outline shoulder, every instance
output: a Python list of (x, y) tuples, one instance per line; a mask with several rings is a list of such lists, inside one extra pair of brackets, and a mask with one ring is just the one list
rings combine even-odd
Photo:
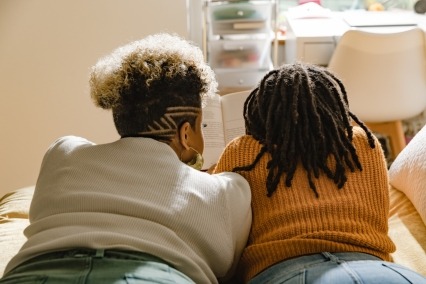
[(240, 175), (240, 174), (233, 172), (223, 172), (219, 173), (215, 173), (210, 175), (219, 182), (223, 186), (227, 188), (234, 188), (236, 187), (244, 189), (245, 188), (249, 189), (249, 185), (245, 178)]
[(58, 153), (68, 154), (79, 148), (83, 147), (92, 146), (96, 144), (84, 138), (76, 136), (63, 136), (54, 141), (49, 147), (46, 152), (45, 156), (48, 156), (53, 154)]
[(90, 144), (88, 145), (92, 145), (96, 144), (82, 137), (74, 136), (70, 135), (68, 136), (64, 136), (59, 138), (52, 143), (50, 147), (55, 147), (63, 145), (77, 145), (75, 146), (81, 145), (85, 145)]
[(353, 127), (353, 144), (356, 150), (356, 153), (364, 169), (369, 168), (367, 167), (371, 166), (376, 169), (381, 168), (387, 169), (387, 164), (383, 149), (381, 144), (375, 135), (373, 133), (374, 144), (375, 142), (375, 147), (371, 148), (368, 142), (367, 135), (363, 129), (359, 127)]
[(250, 151), (258, 151), (261, 147), (260, 143), (250, 135), (244, 135), (233, 139), (226, 146), (224, 152), (236, 152), (243, 151), (241, 152)]
[(236, 167), (251, 164), (259, 152), (261, 148), (261, 144), (250, 135), (245, 135), (236, 138), (229, 142), (222, 153), (215, 168), (214, 172), (228, 172), (232, 171)]
[(353, 129), (353, 143), (357, 150), (363, 150), (368, 151), (366, 150), (370, 149), (370, 151), (374, 149), (381, 149), (381, 145), (376, 136), (375, 137), (373, 133), (374, 144), (375, 142), (375, 148), (371, 148), (368, 142), (368, 138), (366, 133), (365, 132), (362, 128), (358, 126), (355, 126), (351, 129)]

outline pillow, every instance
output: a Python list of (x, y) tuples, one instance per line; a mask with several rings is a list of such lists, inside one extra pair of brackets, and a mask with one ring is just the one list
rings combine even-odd
[(389, 171), (389, 176), (390, 184), (399, 190), (405, 193), (405, 194), (413, 204), (420, 216), (424, 224), (426, 224), (426, 124), (413, 138), (403, 150), (399, 154), (391, 165)]
[(0, 217), (9, 218), (28, 218), (29, 209), (33, 194), (34, 190), (34, 186), (30, 186), (23, 188), (19, 189), (6, 194), (0, 199)]

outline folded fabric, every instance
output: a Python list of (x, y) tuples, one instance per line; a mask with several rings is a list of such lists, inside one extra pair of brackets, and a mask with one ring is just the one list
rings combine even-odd
[(413, 204), (422, 219), (424, 224), (426, 224), (426, 124), (413, 138), (403, 150), (396, 158), (389, 169), (389, 177), (391, 185), (405, 194)]

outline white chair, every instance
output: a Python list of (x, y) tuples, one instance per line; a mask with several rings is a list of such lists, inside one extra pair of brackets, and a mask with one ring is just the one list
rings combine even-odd
[(402, 31), (396, 32), (376, 33), (358, 30), (350, 30), (343, 34), (338, 43), (329, 63), (328, 68), (341, 79), (346, 88), (351, 111), (363, 121), (373, 132), (382, 134), (388, 137), (392, 152), (391, 156), (393, 160), (406, 145), (405, 137), (402, 124), (402, 120), (413, 117), (421, 113), (426, 107), (426, 59), (425, 32), (416, 26)]

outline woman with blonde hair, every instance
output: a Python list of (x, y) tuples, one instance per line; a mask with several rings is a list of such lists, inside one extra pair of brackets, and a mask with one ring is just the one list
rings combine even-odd
[(92, 98), (97, 106), (112, 110), (115, 126), (120, 136), (117, 141), (98, 145), (81, 137), (69, 136), (60, 138), (51, 145), (43, 159), (30, 210), (30, 224), (24, 233), (28, 239), (16, 256), (10, 261), (0, 283), (216, 283), (229, 279), (246, 242), (251, 220), (249, 184), (238, 174), (231, 172), (213, 175), (200, 171), (204, 146), (202, 127), (202, 107), (206, 97), (215, 93), (217, 85), (213, 72), (205, 62), (200, 49), (175, 35), (157, 34), (125, 45), (102, 59), (93, 67), (90, 80)]

